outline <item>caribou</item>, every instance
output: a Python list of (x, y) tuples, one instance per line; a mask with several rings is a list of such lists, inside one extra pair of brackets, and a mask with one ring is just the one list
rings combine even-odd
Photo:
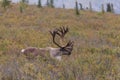
[(70, 40), (69, 40), (67, 44), (66, 42), (66, 45), (61, 46), (60, 44), (56, 42), (55, 38), (58, 36), (62, 39), (63, 39), (67, 32), (68, 34), (69, 30), (68, 27), (59, 27), (61, 28), (57, 28), (51, 31), (50, 30), (50, 35), (51, 33), (53, 43), (58, 47), (56, 48), (50, 47), (42, 48), (32, 47), (28, 47), (24, 49), (21, 50), (21, 53), (25, 54), (27, 57), (30, 53), (34, 55), (32, 56), (38, 56), (39, 55), (43, 57), (44, 57), (46, 53), (49, 53), (50, 57), (58, 60), (61, 61), (62, 57), (62, 55), (71, 55), (73, 48), (73, 44), (74, 42)]

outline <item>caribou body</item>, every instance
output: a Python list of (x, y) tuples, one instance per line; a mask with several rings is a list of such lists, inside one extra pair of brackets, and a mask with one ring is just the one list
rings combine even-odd
[(64, 55), (71, 55), (71, 53), (73, 49), (73, 41), (69, 41), (66, 45), (62, 46), (58, 44), (55, 40), (56, 35), (61, 36), (59, 37), (63, 39), (65, 35), (68, 31), (68, 28), (62, 27), (59, 28), (55, 29), (52, 31), (50, 31), (50, 33), (52, 36), (53, 43), (59, 47), (57, 48), (50, 47), (42, 48), (32, 47), (28, 47), (24, 49), (21, 50), (21, 53), (26, 54), (24, 55), (29, 56), (30, 53), (34, 55), (32, 56), (38, 56), (39, 55), (43, 57), (47, 54), (45, 53), (49, 53), (50, 57), (58, 60), (61, 60), (63, 54)]

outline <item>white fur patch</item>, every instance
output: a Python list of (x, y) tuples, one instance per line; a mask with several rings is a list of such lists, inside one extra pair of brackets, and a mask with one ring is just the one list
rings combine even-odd
[(61, 56), (56, 56), (55, 58), (60, 61), (61, 61), (62, 56), (61, 58)]
[(21, 52), (23, 53), (25, 50), (26, 49), (22, 49)]

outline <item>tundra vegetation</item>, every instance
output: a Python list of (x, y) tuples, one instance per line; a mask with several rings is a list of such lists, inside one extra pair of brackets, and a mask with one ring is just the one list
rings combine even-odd
[[(82, 11), (80, 12), (81, 16), (77, 16), (74, 14), (74, 10), (70, 9), (61, 9), (49, 8), (43, 7), (45, 8), (39, 8), (33, 5), (29, 6), (27, 6), (25, 12), (23, 13), (22, 14), (19, 10), (19, 5), (15, 4), (13, 4), (10, 9), (9, 7), (6, 12), (2, 11), (3, 10), (0, 6), (0, 13), (3, 15), (0, 15), (0, 80), (120, 80), (120, 15), (113, 14), (111, 13), (107, 13), (103, 14), (99, 12)], [(74, 48), (71, 55), (69, 56), (63, 56), (63, 57), (62, 61), (58, 61), (51, 58), (45, 53), (46, 54), (46, 58), (39, 56), (35, 58), (28, 60), (25, 56), (20, 54), (21, 49), (31, 46), (34, 47), (41, 47), (52, 46), (56, 47), (52, 41), (51, 34), (50, 36), (49, 32), (51, 29), (56, 28), (63, 25), (65, 25), (69, 26), (70, 31), (65, 40), (66, 42), (70, 39), (74, 41)], [(59, 41), (59, 38), (55, 39)]]

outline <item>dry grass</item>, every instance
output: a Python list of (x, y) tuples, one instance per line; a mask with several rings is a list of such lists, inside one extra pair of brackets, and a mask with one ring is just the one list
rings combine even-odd
[[(81, 15), (80, 16), (76, 16), (74, 10), (55, 9), (49, 8), (42, 8), (40, 9), (34, 6), (28, 6), (22, 15), (19, 11), (19, 7), (16, 5), (14, 5), (5, 12), (0, 10), (0, 12), (2, 12), (2, 16), (0, 16), (0, 80), (120, 80), (120, 46), (120, 31), (119, 33), (120, 27), (120, 16), (118, 15), (108, 13), (104, 14), (100, 13), (85, 11), (81, 11)], [(63, 57), (63, 61), (59, 62), (50, 58), (49, 57), (45, 59), (40, 56), (39, 56), (35, 59), (31, 60), (27, 60), (24, 55), (20, 55), (20, 51), (21, 49), (29, 46), (42, 47), (51, 46), (55, 46), (52, 42), (49, 32), (49, 30), (50, 30), (56, 27), (63, 26), (61, 25), (69, 26), (70, 30), (69, 34), (67, 36), (66, 40), (71, 39), (75, 41), (74, 48), (74, 49), (71, 56), (65, 56)]]

